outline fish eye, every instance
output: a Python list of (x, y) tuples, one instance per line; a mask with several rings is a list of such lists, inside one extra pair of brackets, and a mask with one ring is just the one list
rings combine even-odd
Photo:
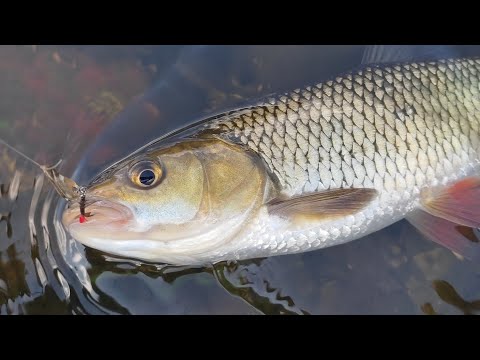
[(146, 169), (141, 172), (139, 176), (139, 180), (142, 185), (147, 186), (151, 185), (155, 180), (155, 174), (152, 170), (148, 169)]
[(133, 183), (138, 186), (142, 188), (146, 188), (151, 187), (159, 183), (162, 176), (162, 170), (159, 164), (152, 161), (142, 161), (132, 166), (130, 172), (130, 178)]

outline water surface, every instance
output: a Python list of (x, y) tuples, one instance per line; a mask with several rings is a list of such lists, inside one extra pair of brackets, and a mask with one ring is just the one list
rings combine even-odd
[[(37, 169), (0, 146), (0, 314), (438, 314), (474, 314), (480, 311), (480, 268), (477, 264), (459, 259), (447, 250), (422, 238), (407, 222), (403, 221), (360, 240), (339, 246), (307, 253), (238, 262), (224, 262), (208, 268), (190, 267), (170, 267), (118, 258), (87, 248), (72, 240), (58, 221), (63, 204)], [(290, 90), (327, 79), (360, 64), (363, 50), (362, 46), (219, 46), (213, 47), (187, 46), (1, 46), (0, 52), (0, 136), (41, 163), (54, 164), (62, 157), (61, 171), (85, 184), (101, 169), (155, 138), (179, 127), (221, 111), (242, 106), (271, 93)], [(478, 47), (462, 47), (457, 50), (466, 55), (480, 54)]]

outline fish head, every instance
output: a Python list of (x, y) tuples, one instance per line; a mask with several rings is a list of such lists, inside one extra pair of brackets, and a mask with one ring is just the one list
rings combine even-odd
[(63, 213), (63, 223), (73, 238), (87, 246), (113, 254), (150, 261), (178, 264), (194, 264), (198, 258), (207, 258), (213, 253), (218, 254), (242, 227), (260, 209), (268, 195), (271, 184), (265, 166), (258, 156), (240, 146), (218, 139), (213, 138), (184, 140), (159, 149), (150, 150), (123, 160), (99, 175), (88, 187), (86, 193), (86, 221), (80, 221), (80, 210), (78, 202), (73, 204)]

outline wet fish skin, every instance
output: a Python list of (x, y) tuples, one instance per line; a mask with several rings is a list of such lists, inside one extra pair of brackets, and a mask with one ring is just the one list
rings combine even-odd
[[(433, 240), (467, 257), (473, 253), (480, 258), (480, 252), (468, 237), (470, 232), (460, 228), (479, 224), (480, 184), (479, 170), (480, 58), (455, 59), (367, 66), (319, 84), (272, 97), (253, 106), (217, 116), (164, 137), (114, 164), (96, 177), (87, 190), (87, 195), (103, 197), (102, 201), (87, 207), (95, 213), (90, 222), (78, 224), (78, 209), (73, 207), (64, 214), (63, 221), (73, 236), (88, 246), (123, 256), (180, 265), (213, 263), (224, 260), (237, 260), (303, 252), (341, 244), (360, 238), (405, 218)], [(147, 160), (154, 163), (167, 175), (150, 189), (132, 185), (132, 171), (138, 163)]]
[(479, 161), (479, 144), (480, 100), (479, 93), (480, 59), (466, 58), (391, 65), (371, 65), (355, 72), (348, 73), (333, 80), (276, 97), (240, 113), (205, 125), (208, 130), (214, 130), (230, 141), (240, 143), (259, 154), (287, 196), (348, 187), (377, 189), (380, 196), (362, 211), (334, 224), (305, 231), (289, 231), (277, 233), (265, 222), (260, 221), (241, 252), (247, 254), (253, 241), (261, 254), (296, 252), (343, 243), (375, 231), (401, 219), (414, 209), (419, 207), (419, 196), (421, 189), (439, 185), (446, 185), (464, 177), (478, 173)]
[(228, 139), (243, 143), (260, 155), (286, 191), (291, 195), (334, 188), (358, 186), (367, 187), (375, 186), (386, 190), (398, 188), (394, 180), (405, 181), (407, 186), (421, 187), (439, 177), (448, 176), (452, 170), (465, 166), (469, 159), (477, 159), (480, 112), (479, 82), (480, 74), (480, 60), (462, 59), (400, 65), (390, 67), (370, 66), (356, 73), (346, 75), (316, 86), (299, 89), (278, 98), (269, 98), (269, 104), (261, 105), (240, 116), (225, 121), (221, 119), (209, 128), (220, 127)]

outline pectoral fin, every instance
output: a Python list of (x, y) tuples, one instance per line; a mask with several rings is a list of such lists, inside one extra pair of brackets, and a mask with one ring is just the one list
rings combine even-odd
[(377, 193), (376, 189), (358, 188), (328, 190), (312, 194), (294, 197), (286, 199), (278, 198), (271, 201), (267, 204), (269, 212), (274, 215), (297, 220), (317, 220), (343, 217), (354, 214), (366, 206), (376, 197)]
[(449, 187), (439, 188), (431, 190), (426, 190), (422, 192), (422, 204), (427, 212), (433, 215), (464, 226), (480, 228), (480, 177), (470, 177), (457, 182)]

